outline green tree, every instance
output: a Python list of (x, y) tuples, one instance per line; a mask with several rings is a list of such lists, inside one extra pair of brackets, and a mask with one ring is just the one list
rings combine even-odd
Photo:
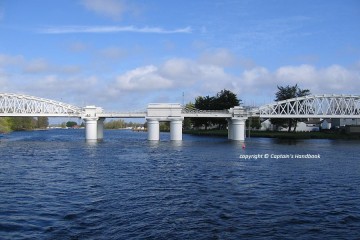
[[(191, 129), (193, 124), (192, 121), (192, 119), (190, 118), (185, 118), (183, 122), (183, 128), (187, 130)], [(195, 110), (195, 104), (191, 102), (185, 105), (185, 107), (186, 109), (191, 110)]]
[(0, 133), (6, 133), (11, 132), (11, 125), (8, 117), (0, 117)]
[[(277, 85), (278, 90), (275, 95), (276, 96), (275, 101), (280, 101), (289, 99), (293, 98), (306, 96), (311, 94), (310, 90), (306, 89), (300, 89), (297, 84), (293, 86), (292, 86), (287, 85), (286, 87), (278, 86)], [(282, 127), (288, 127), (288, 132), (290, 132), (293, 125), (294, 125), (294, 131), (295, 133), (298, 119), (289, 118), (287, 119), (271, 119), (271, 123), (277, 126), (277, 127), (281, 126)]]
[[(212, 110), (212, 104), (214, 100), (214, 97), (206, 96), (204, 97), (200, 96), (195, 99), (195, 103), (194, 105), (195, 109), (202, 110)], [(195, 127), (200, 127), (204, 126), (206, 130), (211, 123), (211, 119), (209, 118), (192, 118), (192, 122)]]
[(261, 124), (260, 119), (259, 117), (251, 117), (247, 119), (246, 122), (246, 127), (248, 127), (249, 126), (249, 122), (250, 120), (250, 128), (253, 129), (259, 129), (261, 128)]
[(48, 117), (38, 117), (36, 123), (36, 128), (42, 129), (46, 129), (49, 125)]
[[(224, 89), (217, 93), (217, 95), (213, 97), (207, 96), (204, 97), (200, 96), (195, 99), (195, 103), (194, 108), (201, 110), (227, 110), (235, 106), (239, 106), (241, 102), (234, 93), (228, 90)], [(210, 125), (218, 125), (218, 128), (225, 128), (227, 121), (223, 119), (213, 118), (193, 118), (192, 122), (195, 127), (199, 127), (204, 126), (206, 130)]]
[(106, 129), (118, 129), (125, 128), (126, 126), (126, 124), (124, 120), (120, 119), (121, 120), (114, 120), (107, 122), (105, 122), (104, 127)]
[(32, 130), (34, 127), (34, 119), (31, 117), (10, 117), (9, 119), (11, 128), (13, 131), (17, 131)]
[(160, 131), (162, 132), (166, 132), (170, 131), (170, 122), (160, 122), (159, 127)]
[[(234, 93), (228, 90), (224, 89), (217, 93), (216, 97), (214, 97), (212, 104), (212, 109), (215, 110), (226, 110), (231, 108), (235, 106), (239, 106), (241, 101), (237, 97)], [(217, 125), (219, 129), (223, 129), (227, 126), (227, 122), (225, 119), (217, 118), (213, 118), (210, 120), (212, 124)]]
[(212, 107), (213, 110), (222, 110), (229, 109), (235, 106), (239, 106), (240, 102), (241, 102), (234, 93), (228, 90), (224, 89), (219, 92), (213, 100)]
[(77, 122), (73, 121), (69, 121), (67, 122), (66, 123), (66, 127), (71, 128), (77, 125)]

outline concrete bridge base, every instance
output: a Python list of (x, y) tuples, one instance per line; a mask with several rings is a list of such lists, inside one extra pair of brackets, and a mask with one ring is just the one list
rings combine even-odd
[(84, 116), (82, 118), (85, 122), (85, 137), (86, 141), (94, 141), (101, 140), (103, 139), (103, 135), (104, 123), (105, 118), (101, 118), (97, 117), (97, 113), (101, 112), (102, 110), (103, 109), (93, 106), (87, 106), (84, 108), (85, 112)]
[(183, 118), (147, 118), (147, 122), (148, 140), (153, 141), (159, 141), (160, 139), (160, 130), (159, 126), (160, 122), (170, 122), (170, 140), (173, 141), (181, 141), (182, 139), (182, 126)]
[(245, 122), (247, 118), (245, 117), (241, 117), (237, 118), (234, 118), (228, 119), (228, 139), (238, 141), (244, 141), (245, 139)]
[[(147, 119), (148, 140), (153, 141), (160, 141), (160, 122), (170, 122), (170, 141), (182, 141), (182, 125), (184, 118), (182, 115), (182, 106), (179, 104), (150, 104), (148, 107), (146, 121)], [(88, 106), (84, 108), (85, 114), (81, 117), (85, 122), (85, 137), (86, 141), (95, 141), (102, 140), (104, 137), (103, 130), (104, 132), (104, 122), (105, 118), (101, 117), (102, 109), (94, 106)], [(244, 113), (243, 108), (239, 107), (235, 107), (229, 110), (234, 115), (231, 118), (227, 118), (228, 124), (228, 139), (238, 141), (245, 141), (245, 122), (247, 117)]]

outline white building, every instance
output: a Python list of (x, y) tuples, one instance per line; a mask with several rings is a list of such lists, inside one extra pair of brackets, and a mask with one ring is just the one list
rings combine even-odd
[(332, 125), (332, 119), (325, 119), (323, 120), (322, 121), (320, 127), (321, 125), (321, 129), (331, 129)]
[[(302, 132), (319, 131), (320, 123), (320, 119), (310, 119), (310, 120), (303, 122), (297, 122), (296, 132)], [(263, 131), (271, 131), (276, 130), (275, 126), (272, 124), (271, 123), (269, 118), (261, 123), (261, 127), (260, 130)], [(288, 131), (288, 128), (279, 128), (279, 131)]]

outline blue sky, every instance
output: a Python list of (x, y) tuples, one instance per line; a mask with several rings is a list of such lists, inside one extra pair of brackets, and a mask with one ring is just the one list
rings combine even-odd
[(298, 83), (301, 88), (309, 88), (313, 94), (360, 94), (360, 0), (222, 0), (217, 1), (199, 0), (194, 1), (142, 0), (61, 0), (57, 1), (39, 0), (0, 0), (0, 92), (21, 93), (63, 101), (79, 106), (96, 105), (111, 111), (143, 110), (151, 102), (183, 102), (183, 92), (185, 102), (193, 101), (196, 96), (214, 95), (222, 89), (230, 89), (247, 104), (261, 105), (272, 101), (278, 85), (284, 86)]

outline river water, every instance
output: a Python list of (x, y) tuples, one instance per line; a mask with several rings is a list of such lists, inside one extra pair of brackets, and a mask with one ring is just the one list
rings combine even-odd
[(105, 141), (95, 144), (85, 143), (83, 130), (48, 130), (50, 131), (18, 132), (0, 136), (0, 239), (360, 239), (360, 142), (340, 140), (313, 140), (281, 141), (273, 139), (255, 138), (247, 139), (245, 150), (241, 144), (223, 138), (201, 137), (185, 135), (183, 142), (170, 142), (168, 133), (161, 133), (161, 142), (150, 142), (146, 140), (146, 133), (126, 131), (105, 131)]

